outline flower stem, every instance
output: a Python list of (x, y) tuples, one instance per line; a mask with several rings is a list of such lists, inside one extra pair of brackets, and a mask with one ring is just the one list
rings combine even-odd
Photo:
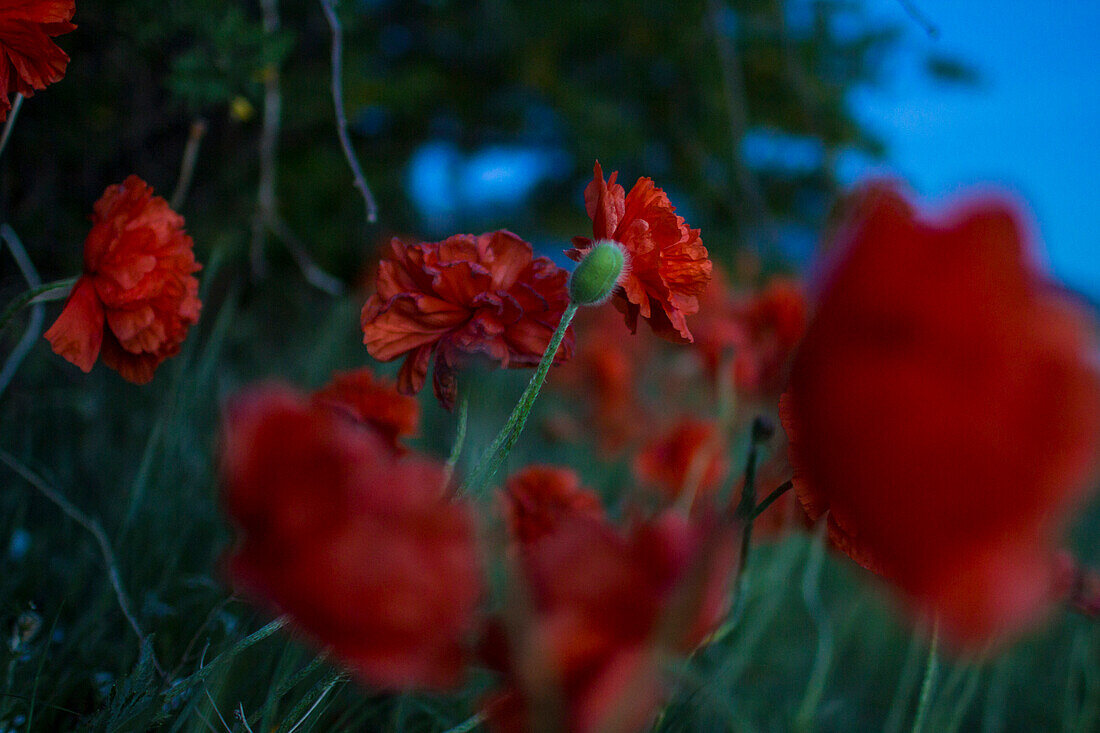
[(469, 479), (462, 488), (462, 492), (477, 492), (495, 475), (518, 439), (526, 424), (529, 415), (566, 333), (580, 305), (571, 302), (564, 311), (558, 326), (551, 338), (534, 374), (505, 424), (471, 473)]
[(777, 488), (763, 500), (756, 505), (753, 511), (753, 519), (757, 518), (777, 500), (788, 491), (793, 488), (793, 481), (788, 480)]
[(919, 733), (923, 730), (932, 699), (932, 695), (939, 666), (938, 649), (939, 623), (937, 619), (934, 623), (929, 648), (918, 704), (912, 728), (912, 733)]
[(4, 331), (10, 323), (15, 314), (25, 307), (33, 302), (41, 302), (60, 299), (67, 296), (78, 278), (73, 278), (55, 281), (31, 288), (12, 300), (0, 315), (0, 334)]
[(445, 489), (449, 486), (456, 466), (460, 458), (466, 437), (468, 420), (469, 396), (468, 391), (463, 389), (459, 398), (458, 413), (458, 420), (455, 438), (445, 468), (445, 476), (444, 485)]

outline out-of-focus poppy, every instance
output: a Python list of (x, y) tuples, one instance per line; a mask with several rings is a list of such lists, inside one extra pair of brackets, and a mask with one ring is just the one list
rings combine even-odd
[(664, 493), (669, 500), (676, 500), (686, 491), (692, 491), (697, 495), (707, 495), (714, 492), (728, 472), (729, 464), (721, 432), (715, 422), (693, 419), (682, 419), (669, 430), (650, 439), (641, 449), (634, 461), (634, 472), (642, 482)]
[(226, 564), (235, 586), (290, 616), (292, 624), (323, 646), (331, 647), (334, 657), (367, 683), (385, 688), (451, 688), (460, 682), (468, 660), (468, 638), (475, 629), (482, 586), (472, 517), (466, 505), (443, 497), (444, 467), (434, 460), (412, 454), (398, 459), (383, 438), (331, 409), (283, 386), (257, 387), (234, 400), (227, 411), (223, 435), (222, 500), (241, 535)]
[(1034, 619), (1050, 596), (1057, 535), (1089, 485), (1100, 446), (1100, 381), (1093, 358), (1093, 326), (1082, 309), (1046, 280), (1036, 264), (1022, 216), (1015, 206), (991, 196), (971, 198), (938, 222), (927, 221), (889, 184), (866, 187), (855, 199), (854, 214), (837, 233), (832, 259), (822, 276), (816, 313), (798, 350), (781, 411), (790, 440), (796, 490), (811, 517), (827, 515), (832, 541), (857, 561), (894, 581), (918, 613), (937, 616), (945, 633), (958, 642), (976, 642), (1018, 629)]
[(551, 466), (537, 465), (528, 467), (510, 476), (502, 493), (504, 513), (510, 536), (521, 546), (525, 547), (553, 532), (563, 519), (575, 515), (583, 515), (598, 519), (603, 519), (603, 510), (599, 497), (592, 491), (581, 486), (579, 477), (573, 469)]
[(415, 398), (398, 392), (390, 381), (376, 377), (368, 367), (335, 374), (327, 385), (313, 394), (314, 401), (327, 405), (344, 413), (353, 420), (370, 426), (381, 434), (396, 452), (403, 451), (400, 439), (414, 435), (418, 428), (420, 413), (419, 404)]

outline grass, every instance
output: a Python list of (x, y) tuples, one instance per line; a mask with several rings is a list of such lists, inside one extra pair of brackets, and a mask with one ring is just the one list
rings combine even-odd
[[(321, 385), (332, 371), (369, 362), (358, 329), (359, 294), (333, 299), (308, 289), (287, 270), (256, 284), (246, 277), (243, 251), (205, 258), (203, 318), (178, 357), (164, 365), (151, 386), (136, 388), (101, 366), (84, 376), (38, 343), (0, 402), (0, 446), (102, 527), (144, 644), (123, 615), (95, 536), (50, 503), (20, 474), (0, 467), (0, 617), (5, 643), (0, 650), (0, 731), (318, 731), (339, 730), (466, 731), (478, 729), (477, 699), (493, 682), (477, 671), (464, 689), (452, 695), (382, 694), (359, 686), (265, 610), (230, 594), (218, 565), (232, 538), (217, 507), (215, 475), (219, 405), (226, 397), (256, 379), (282, 378), (306, 388)], [(659, 731), (911, 730), (926, 678), (923, 731), (1100, 730), (1100, 626), (1064, 612), (1011, 647), (972, 660), (939, 656), (937, 675), (925, 678), (928, 639), (911, 634), (873, 577), (825, 551), (819, 537), (799, 534), (754, 549), (738, 614), (689, 660), (669, 662), (674, 697), (656, 725)], [(625, 459), (604, 464), (590, 445), (549, 440), (537, 426), (549, 411), (568, 409), (551, 393), (545, 395), (503, 472), (532, 461), (569, 463), (613, 500), (630, 484)], [(470, 421), (460, 471), (491, 442), (530, 374), (474, 372), (469, 375)], [(445, 458), (457, 426), (425, 393), (421, 448)], [(1075, 541), (1086, 559), (1097, 562), (1100, 513), (1095, 505), (1075, 529)], [(4, 335), (4, 348), (18, 340), (18, 327)], [(19, 620), (39, 627), (19, 637)]]

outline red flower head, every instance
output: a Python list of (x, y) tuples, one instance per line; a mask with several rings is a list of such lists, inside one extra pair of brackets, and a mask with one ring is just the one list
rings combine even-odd
[(713, 422), (689, 419), (683, 419), (666, 433), (656, 436), (645, 445), (634, 461), (634, 470), (639, 479), (663, 492), (671, 500), (675, 500), (685, 491), (691, 489), (695, 494), (708, 495), (718, 488), (729, 467), (719, 429)]
[(414, 435), (418, 428), (420, 413), (419, 404), (415, 398), (400, 394), (390, 381), (377, 378), (369, 368), (364, 367), (357, 370), (335, 374), (329, 383), (313, 395), (314, 401), (335, 408), (355, 421), (371, 427), (381, 434), (396, 452), (404, 452), (399, 439)]
[(498, 631), (486, 646), (489, 665), (503, 673), (505, 685), (485, 706), (491, 728), (503, 731), (530, 731), (532, 715), (542, 717), (543, 727), (570, 731), (641, 730), (648, 724), (664, 697), (659, 665), (666, 654), (690, 652), (715, 628), (725, 612), (729, 583), (737, 552), (731, 536), (712, 522), (693, 522), (671, 511), (622, 535), (604, 521), (576, 514), (565, 517), (551, 533), (529, 546), (522, 563), (532, 608), (528, 626), (510, 639)]
[(616, 181), (617, 171), (605, 182), (599, 162), (594, 165), (594, 178), (585, 191), (586, 210), (593, 222), (593, 239), (578, 237), (573, 240), (574, 246), (566, 255), (580, 261), (597, 240), (613, 240), (621, 245), (628, 260), (613, 297), (616, 307), (625, 314), (630, 331), (635, 332), (639, 315), (647, 320), (655, 333), (672, 341), (693, 341), (685, 317), (699, 311), (698, 298), (704, 291), (711, 277), (712, 264), (696, 230), (688, 227), (683, 217), (678, 216), (664, 191), (656, 187), (650, 178), (640, 178), (628, 194)]
[(774, 278), (759, 292), (748, 296), (732, 292), (717, 275), (703, 300), (703, 308), (696, 327), (696, 346), (707, 369), (717, 376), (725, 351), (733, 351), (733, 381), (742, 393), (757, 395), (776, 395), (783, 390), (788, 363), (806, 327), (807, 319), (806, 299), (799, 285), (790, 279)]
[(64, 75), (70, 57), (50, 39), (73, 30), (77, 27), (70, 22), (75, 12), (75, 0), (0, 0), (0, 121), (5, 120), (12, 107), (10, 96), (15, 93), (28, 97), (61, 79)]
[(834, 261), (825, 278), (815, 316), (798, 351), (781, 411), (790, 440), (796, 490), (812, 518), (827, 514), (832, 541), (856, 560), (893, 580), (920, 612), (939, 616), (943, 630), (957, 641), (971, 642), (1019, 628), (1033, 619), (1050, 595), (1055, 537), (1085, 489), (1100, 445), (1100, 380), (1087, 355), (1094, 345), (1086, 314), (1044, 280), (1032, 259), (1020, 214), (1005, 202), (990, 198), (970, 200), (941, 223), (923, 222), (900, 194), (884, 184), (866, 189), (858, 199), (857, 216), (839, 231)]
[(109, 186), (94, 208), (93, 225), (84, 246), (84, 274), (79, 278), (59, 318), (45, 334), (54, 351), (88, 373), (102, 351), (103, 361), (127, 380), (139, 384), (148, 383), (162, 360), (177, 354), (190, 326), (197, 322), (201, 306), (195, 274), (202, 267), (195, 262), (192, 239), (183, 231), (184, 220), (138, 176), (130, 176), (120, 185)]
[(467, 658), (466, 638), (474, 629), (481, 585), (473, 524), (467, 506), (443, 498), (444, 470), (437, 462), (416, 455), (398, 459), (380, 437), (334, 411), (284, 387), (270, 386), (251, 390), (231, 403), (224, 426), (223, 501), (242, 535), (227, 563), (235, 585), (289, 615), (295, 625), (322, 645), (331, 646), (334, 656), (368, 683), (388, 688), (447, 688), (459, 683)]
[(506, 483), (503, 495), (505, 517), (510, 536), (522, 546), (528, 546), (544, 536), (551, 534), (565, 518), (578, 515), (601, 519), (604, 515), (599, 497), (591, 491), (580, 486), (580, 478), (571, 469), (548, 466), (531, 466), (511, 476)]
[[(362, 311), (363, 340), (372, 356), (384, 362), (407, 356), (399, 374), (398, 389), (405, 394), (417, 393), (424, 383), (430, 359), (435, 354), (433, 382), (435, 394), (448, 410), (453, 406), (456, 390), (454, 373), (464, 355), (482, 353), (507, 368), (537, 365), (569, 301), (567, 286), (568, 273), (544, 257), (534, 257), (531, 246), (508, 231), (478, 235), (455, 235), (441, 242), (410, 245), (395, 238), (379, 266), (376, 293), (369, 298)], [(555, 358), (565, 361), (573, 352), (573, 335), (568, 332)]]

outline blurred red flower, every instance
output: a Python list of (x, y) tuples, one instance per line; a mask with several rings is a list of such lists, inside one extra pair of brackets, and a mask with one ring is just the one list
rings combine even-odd
[(224, 505), (240, 530), (240, 540), (228, 560), (228, 570), (237, 588), (273, 605), (320, 645), (331, 646), (334, 656), (367, 683), (387, 688), (449, 688), (459, 683), (467, 660), (467, 636), (474, 631), (481, 584), (473, 521), (466, 505), (445, 499), (443, 466), (421, 456), (395, 457), (384, 439), (284, 386), (253, 388), (230, 403), (224, 424), (222, 480)]
[(660, 662), (667, 654), (688, 653), (712, 632), (724, 615), (737, 552), (731, 534), (712, 521), (690, 521), (680, 513), (668, 512), (649, 522), (639, 524), (625, 537), (604, 521), (577, 513), (563, 518), (554, 531), (529, 546), (521, 561), (530, 602), (528, 623), (510, 636), (501, 625), (494, 627), (485, 647), (487, 664), (504, 675), (504, 687), (484, 704), (490, 727), (503, 731), (530, 731), (534, 717), (546, 728), (575, 731), (641, 730), (649, 723), (664, 697)]
[(808, 313), (805, 296), (797, 282), (784, 278), (774, 278), (756, 293), (745, 294), (733, 292), (718, 274), (701, 300), (702, 306), (695, 330), (695, 345), (710, 374), (717, 375), (725, 352), (733, 352), (733, 380), (740, 392), (752, 395), (777, 395), (784, 387), (788, 363), (806, 327)]
[(370, 426), (383, 436), (388, 444), (397, 452), (405, 451), (399, 440), (416, 434), (418, 428), (420, 413), (419, 402), (413, 397), (401, 394), (390, 381), (376, 377), (369, 368), (365, 367), (356, 370), (334, 374), (329, 383), (313, 395), (314, 401), (335, 408), (355, 421)]
[(655, 436), (646, 443), (636, 457), (634, 463), (634, 472), (640, 480), (664, 493), (669, 500), (676, 500), (687, 490), (692, 489), (696, 495), (708, 495), (716, 490), (728, 471), (729, 465), (720, 432), (715, 422), (684, 418), (666, 432)]
[(507, 481), (502, 495), (505, 518), (509, 534), (519, 545), (524, 547), (553, 532), (564, 518), (579, 515), (602, 519), (604, 515), (599, 497), (592, 491), (581, 486), (579, 476), (571, 469), (552, 466), (537, 465), (528, 467), (512, 475)]
[(593, 222), (593, 239), (578, 237), (573, 239), (574, 248), (565, 253), (575, 260), (580, 261), (597, 240), (612, 240), (621, 244), (627, 256), (627, 263), (613, 297), (616, 308), (623, 312), (631, 332), (636, 332), (638, 316), (648, 320), (654, 332), (670, 341), (689, 342), (693, 339), (685, 317), (699, 311), (699, 297), (710, 281), (712, 265), (697, 230), (689, 228), (683, 218), (677, 214), (664, 191), (656, 187), (650, 178), (640, 178), (628, 194), (616, 181), (617, 171), (604, 181), (601, 165), (596, 161), (593, 180), (585, 190), (586, 210)]
[[(455, 372), (464, 356), (482, 353), (507, 368), (537, 365), (569, 301), (567, 286), (568, 273), (545, 257), (534, 257), (531, 246), (508, 231), (499, 231), (480, 235), (455, 235), (441, 242), (409, 245), (395, 238), (379, 266), (376, 292), (366, 302), (361, 315), (364, 340), (370, 354), (383, 362), (406, 356), (399, 374), (398, 389), (405, 394), (417, 393), (424, 383), (430, 360), (435, 353), (433, 383), (435, 394), (446, 409), (452, 409), (456, 395)], [(570, 330), (555, 357), (559, 362), (569, 358), (573, 350), (573, 336)]]
[(177, 354), (190, 326), (199, 320), (198, 280), (192, 275), (202, 268), (195, 260), (192, 239), (183, 231), (184, 219), (137, 176), (131, 175), (122, 184), (110, 186), (94, 207), (93, 225), (84, 245), (84, 274), (79, 278), (59, 318), (45, 334), (55, 352), (88, 373), (101, 352), (105, 363), (127, 380), (141, 385), (150, 381), (161, 361)]
[(77, 27), (70, 22), (76, 9), (74, 0), (6, 0), (0, 3), (0, 121), (4, 121), (12, 107), (11, 94), (16, 93), (28, 97), (63, 78), (70, 57), (53, 42), (51, 38), (70, 32)]
[(938, 616), (946, 634), (960, 642), (974, 642), (1019, 628), (1033, 619), (1050, 597), (1056, 536), (1087, 487), (1100, 445), (1100, 379), (1088, 353), (1094, 348), (1091, 324), (1082, 309), (1044, 279), (1035, 263), (1020, 212), (1006, 201), (976, 197), (954, 210), (941, 224), (921, 220), (901, 194), (887, 184), (867, 187), (856, 199), (855, 215), (840, 229), (813, 320), (795, 357), (790, 385), (780, 410), (790, 439), (796, 489), (811, 517), (827, 515), (832, 541), (855, 560), (893, 580), (920, 613)]
[[(568, 364), (563, 365), (553, 385), (577, 397), (577, 407), (585, 425), (594, 428), (602, 451), (616, 452), (638, 437), (647, 433), (646, 411), (638, 395), (641, 374), (652, 350), (648, 337), (630, 337), (622, 328), (621, 321), (615, 311), (603, 308), (583, 308), (576, 318), (577, 344), (575, 356)], [(579, 437), (584, 437), (584, 430), (573, 432)]]

